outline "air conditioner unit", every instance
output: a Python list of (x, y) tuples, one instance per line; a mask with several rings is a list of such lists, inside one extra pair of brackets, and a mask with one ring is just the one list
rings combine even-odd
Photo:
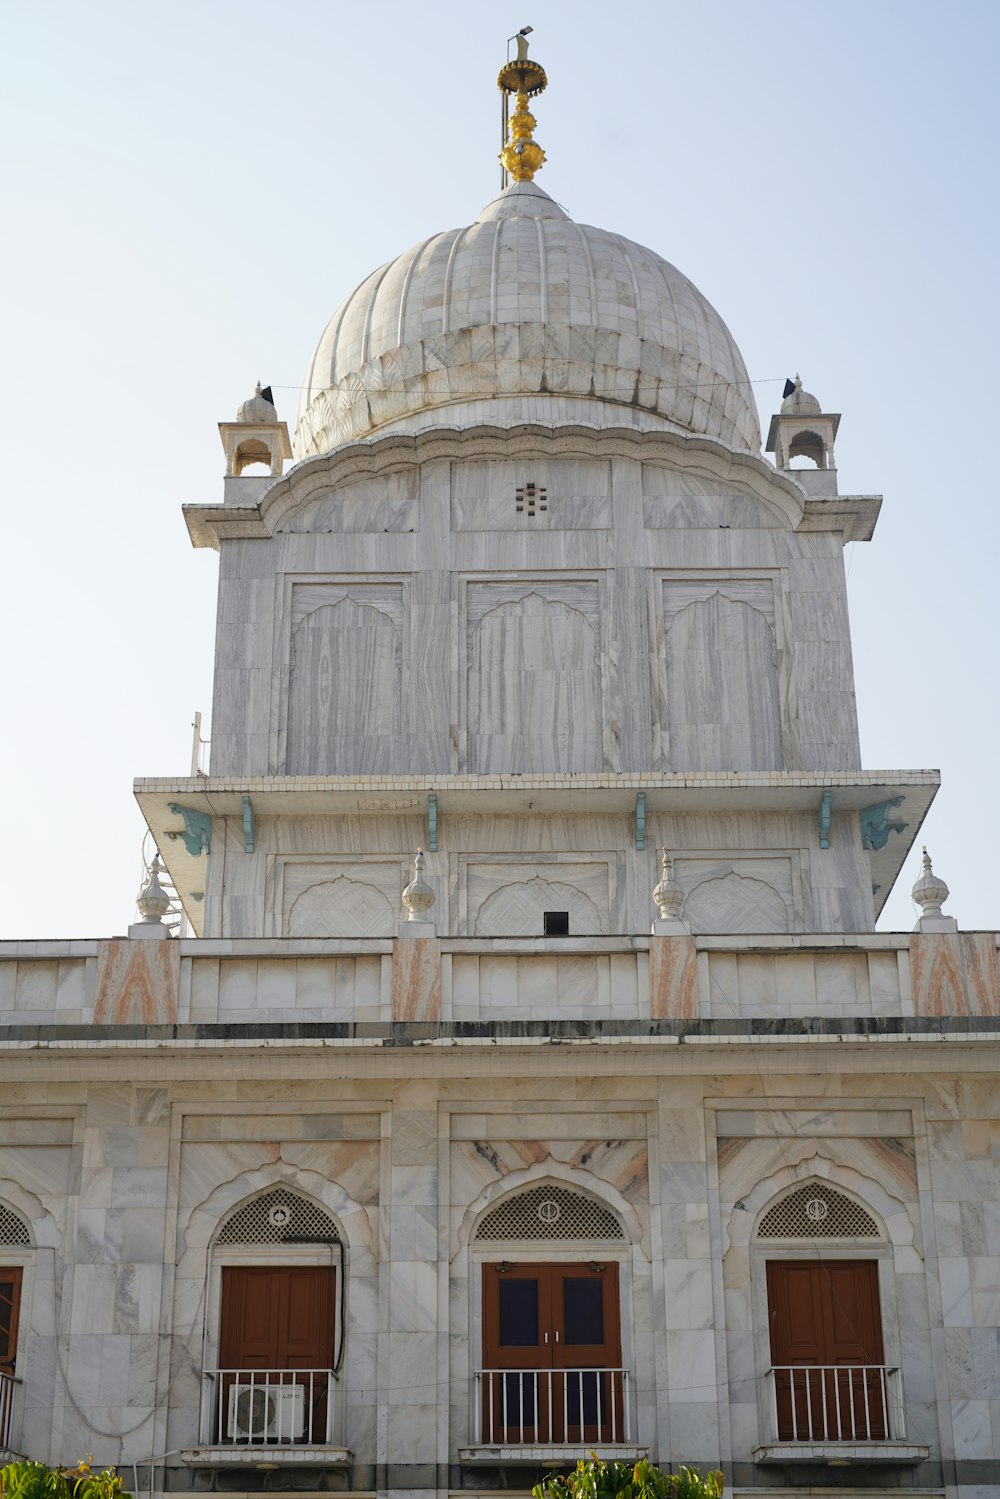
[(299, 1384), (280, 1385), (260, 1383), (233, 1383), (229, 1392), (227, 1435), (234, 1439), (255, 1442), (286, 1441), (300, 1439), (304, 1434), (305, 1414), (304, 1387)]

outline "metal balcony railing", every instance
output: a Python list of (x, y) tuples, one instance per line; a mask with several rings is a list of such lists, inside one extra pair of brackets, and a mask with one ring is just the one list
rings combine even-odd
[(634, 1429), (629, 1384), (629, 1371), (623, 1368), (591, 1369), (487, 1369), (476, 1371), (472, 1426), (474, 1445), (576, 1445), (595, 1442), (602, 1446), (632, 1442)]
[(12, 1374), (0, 1373), (0, 1456), (13, 1455), (19, 1433), (17, 1429), (19, 1412), (21, 1380)]
[(777, 1440), (797, 1442), (866, 1442), (904, 1439), (905, 1425), (898, 1370), (876, 1365), (854, 1365), (774, 1366), (768, 1373), (773, 1437)]
[(286, 1445), (334, 1445), (335, 1373), (327, 1369), (299, 1370), (253, 1370), (217, 1369), (204, 1372), (205, 1394), (202, 1410), (202, 1441), (204, 1445), (232, 1445), (252, 1447), (270, 1447)]

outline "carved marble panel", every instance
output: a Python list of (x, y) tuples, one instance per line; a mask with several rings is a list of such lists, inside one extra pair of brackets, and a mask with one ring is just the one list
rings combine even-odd
[(748, 494), (731, 484), (658, 465), (645, 463), (642, 470), (643, 521), (647, 529), (726, 529), (743, 530), (781, 527), (788, 524), (781, 515), (757, 497)]
[(419, 529), (419, 469), (409, 467), (396, 472), (384, 474), (375, 479), (359, 479), (306, 504), (291, 514), (276, 528), (276, 532), (309, 533), (378, 533), (410, 532)]
[(736, 579), (716, 582), (663, 581), (663, 610), (670, 768), (677, 771), (779, 769), (784, 767), (773, 583), (769, 580)]
[(786, 932), (795, 928), (795, 875), (789, 855), (774, 855), (761, 857), (710, 859), (676, 857), (674, 863), (676, 877), (687, 892), (682, 912), (683, 918), (695, 934), (728, 933), (764, 934)]
[(609, 865), (605, 862), (583, 863), (528, 861), (523, 863), (469, 864), (466, 871), (467, 889), (468, 931), (473, 936), (543, 936), (543, 916), (545, 911), (567, 911), (570, 935), (605, 934), (609, 929)]
[(475, 773), (574, 772), (600, 769), (604, 764), (599, 587), (595, 580), (567, 583), (469, 583), (467, 594), (467, 673), (468, 767)]
[(401, 867), (399, 863), (382, 863), (355, 860), (350, 862), (289, 862), (284, 865), (282, 899), (284, 935), (300, 937), (385, 937), (394, 933), (400, 914)]
[[(608, 529), (612, 522), (610, 462), (564, 458), (553, 460), (532, 458), (497, 462), (465, 462), (451, 464), (451, 521), (453, 530), (569, 530)], [(517, 490), (524, 490), (532, 484), (537, 494), (544, 490), (544, 502), (516, 504)]]
[(402, 736), (403, 589), (399, 583), (365, 584), (302, 583), (291, 590), (291, 640), (287, 701), (286, 773), (291, 774), (357, 774), (392, 771)]

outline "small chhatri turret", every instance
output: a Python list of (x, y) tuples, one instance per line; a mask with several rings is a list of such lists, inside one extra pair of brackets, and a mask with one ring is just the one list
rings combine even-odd
[(287, 424), (279, 421), (270, 387), (263, 388), (258, 380), (254, 395), (240, 405), (234, 422), (219, 422), (219, 430), (227, 460), (227, 478), (240, 477), (246, 467), (252, 464), (262, 464), (268, 467), (271, 477), (281, 476), (284, 461), (292, 456)]
[[(503, 147), (499, 157), (506, 177), (518, 182), (530, 182), (546, 160), (545, 153), (533, 138), (536, 121), (528, 108), (528, 99), (539, 95), (547, 87), (547, 76), (540, 64), (528, 58), (527, 34), (533, 29), (527, 25), (513, 38), (517, 46), (517, 59), (507, 62), (498, 75), (498, 86), (503, 94)], [(513, 94), (516, 107), (508, 119), (508, 101)]]
[(779, 413), (772, 416), (765, 451), (775, 454), (776, 467), (785, 471), (795, 458), (806, 458), (815, 468), (794, 469), (794, 476), (813, 497), (830, 497), (837, 493), (836, 468), (834, 445), (841, 414), (824, 413), (820, 401), (803, 387), (801, 377), (797, 374), (794, 381), (787, 380)]

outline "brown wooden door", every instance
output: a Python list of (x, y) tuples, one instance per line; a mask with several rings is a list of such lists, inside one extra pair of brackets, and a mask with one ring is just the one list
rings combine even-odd
[(846, 1440), (884, 1439), (887, 1433), (887, 1398), (876, 1261), (787, 1261), (767, 1263), (767, 1282), (772, 1364), (778, 1368), (801, 1365), (802, 1369), (776, 1375), (779, 1440)]
[(15, 1375), (22, 1273), (21, 1268), (0, 1268), (0, 1374), (10, 1377), (0, 1380), (0, 1447), (5, 1448), (9, 1446), (15, 1386), (13, 1380)]
[(483, 1432), (486, 1443), (620, 1441), (623, 1427), (623, 1393), (621, 1375), (602, 1372), (620, 1367), (620, 1326), (617, 1265), (494, 1264), (484, 1266), (484, 1342)]
[(0, 1273), (0, 1373), (12, 1376), (16, 1373), (16, 1359), (22, 1274), (22, 1268), (1, 1268)]
[(299, 1378), (275, 1378), (273, 1385), (297, 1383), (306, 1387), (304, 1440), (318, 1442), (325, 1438), (328, 1383), (326, 1372), (333, 1367), (335, 1271), (329, 1267), (304, 1267), (225, 1267), (222, 1272), (222, 1308), (219, 1361), (223, 1373), (220, 1439), (225, 1433), (230, 1388), (238, 1377), (232, 1371), (265, 1371), (277, 1375), (305, 1371), (323, 1371), (310, 1377), (303, 1372)]

